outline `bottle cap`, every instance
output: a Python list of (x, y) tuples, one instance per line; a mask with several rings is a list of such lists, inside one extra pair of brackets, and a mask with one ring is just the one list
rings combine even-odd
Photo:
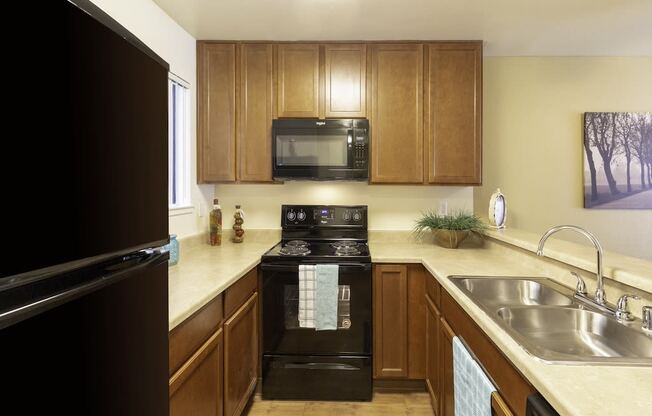
[(218, 205), (219, 203), (217, 198), (215, 199), (214, 199), (213, 203), (214, 205)]
[(236, 209), (240, 209), (241, 207), (241, 205), (236, 205), (236, 207), (235, 205)]

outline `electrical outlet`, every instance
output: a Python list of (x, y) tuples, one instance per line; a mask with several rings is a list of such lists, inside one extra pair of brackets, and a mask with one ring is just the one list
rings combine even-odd
[(448, 215), (448, 201), (446, 200), (442, 201), (440, 201), (439, 206), (439, 215)]

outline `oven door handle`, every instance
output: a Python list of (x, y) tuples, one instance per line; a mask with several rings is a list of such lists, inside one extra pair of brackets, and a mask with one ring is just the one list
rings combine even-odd
[[(298, 272), (298, 264), (272, 264), (262, 263), (260, 267), (263, 271), (267, 270), (269, 271), (292, 272)], [(337, 263), (341, 269), (349, 269), (354, 268), (357, 270), (369, 271), (372, 267), (372, 263)]]

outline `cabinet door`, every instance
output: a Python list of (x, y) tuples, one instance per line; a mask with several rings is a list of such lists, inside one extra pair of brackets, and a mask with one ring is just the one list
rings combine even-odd
[(197, 351), (170, 379), (170, 416), (176, 416), (196, 415), (219, 416), (223, 415), (223, 349), (222, 328), (207, 340)]
[(279, 44), (278, 49), (277, 71), (278, 111), (278, 117), (313, 118), (319, 117), (320, 110), (319, 105), (321, 96), (320, 92), (319, 77), (320, 68), (319, 63), (319, 44)]
[(440, 342), (439, 359), (441, 375), (440, 382), (440, 416), (454, 416), (455, 412), (454, 403), (453, 370), (453, 347), (452, 342), (455, 334), (443, 316), (440, 320)]
[(272, 169), (271, 165), (272, 155), (271, 129), (272, 131), (273, 81), (272, 76), (273, 48), (272, 44), (241, 44), (239, 48), (239, 80), (238, 145), (238, 180), (242, 182), (272, 182)]
[(213, 182), (232, 182), (236, 180), (236, 133), (235, 129), (236, 63), (236, 52), (235, 44), (198, 43), (198, 63), (197, 67), (198, 73), (197, 133), (198, 137), (198, 182), (202, 183)]
[(334, 44), (325, 46), (325, 116), (351, 118), (366, 116), (366, 44)]
[(435, 414), (439, 414), (440, 401), (440, 383), (441, 373), (439, 361), (440, 337), (440, 314), (430, 296), (425, 295), (427, 307), (426, 322), (427, 353), (426, 358), (426, 386), (430, 396), (433, 409)]
[(403, 265), (376, 265), (374, 275), (374, 373), (376, 378), (404, 378), (408, 376), (408, 333), (407, 310), (407, 267)]
[(434, 184), (481, 184), (482, 156), (482, 43), (442, 43), (428, 45), (427, 56), (426, 89), (426, 144), (427, 182)]
[(427, 272), (423, 266), (419, 264), (407, 265), (408, 275), (408, 294), (407, 298), (408, 306), (408, 379), (424, 380), (426, 376), (426, 318), (427, 310), (425, 297)]
[(371, 46), (371, 104), (370, 120), (371, 136), (371, 183), (423, 183), (423, 93), (422, 89), (423, 55), (423, 44), (378, 44)]
[(224, 415), (229, 416), (240, 415), (246, 406), (248, 401), (256, 386), (258, 361), (258, 332), (257, 291), (224, 323), (224, 349), (225, 353), (224, 362)]

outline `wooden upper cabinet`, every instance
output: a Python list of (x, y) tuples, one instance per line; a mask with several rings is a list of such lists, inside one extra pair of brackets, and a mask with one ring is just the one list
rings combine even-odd
[(370, 182), (375, 183), (423, 183), (423, 44), (372, 44), (371, 49), (370, 73), (371, 77), (370, 95), (371, 163)]
[(373, 278), (374, 296), (374, 378), (406, 378), (408, 374), (408, 305), (407, 292), (408, 288), (407, 267), (403, 265), (381, 265), (376, 265)]
[(278, 117), (299, 118), (318, 118), (320, 114), (320, 103), (321, 99), (320, 88), (320, 48), (318, 44), (279, 44), (277, 60), (277, 79)]
[(331, 44), (324, 47), (325, 67), (324, 65), (325, 81), (325, 117), (342, 117), (347, 118), (366, 117), (366, 44)]
[(239, 49), (239, 91), (237, 141), (238, 147), (238, 180), (242, 182), (272, 182), (272, 169), (271, 162), (272, 146), (271, 132), (272, 128), (273, 86), (272, 70), (273, 60), (273, 46), (269, 44), (240, 44)]
[(223, 44), (199, 42), (197, 51), (198, 59), (198, 94), (197, 111), (198, 117), (197, 126), (198, 148), (198, 182), (202, 183), (211, 182), (232, 182), (236, 180), (236, 166), (235, 162), (236, 142), (236, 44)]
[(466, 43), (441, 43), (427, 45), (427, 64), (425, 92), (426, 98), (426, 145), (427, 183), (438, 184), (460, 184), (477, 185), (481, 184), (482, 157), (482, 44), (478, 42)]

